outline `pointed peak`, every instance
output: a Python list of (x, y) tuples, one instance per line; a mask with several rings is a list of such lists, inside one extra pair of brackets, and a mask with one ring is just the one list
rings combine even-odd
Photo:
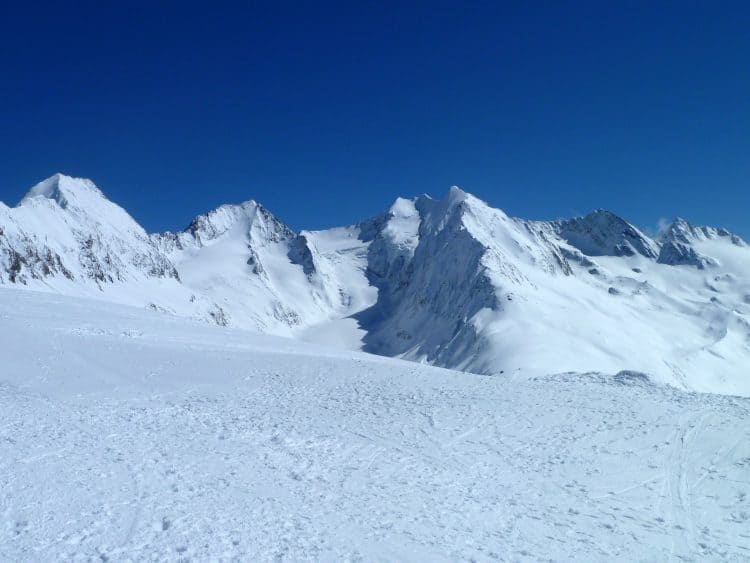
[(40, 182), (31, 188), (19, 203), (19, 205), (23, 205), (39, 198), (43, 198), (55, 201), (63, 209), (67, 208), (71, 203), (75, 203), (83, 199), (94, 197), (98, 199), (106, 199), (104, 195), (94, 183), (90, 179), (72, 177), (60, 173), (56, 173), (50, 177)]
[(583, 216), (560, 221), (560, 225), (573, 225), (586, 226), (590, 229), (611, 231), (621, 229), (630, 236), (646, 239), (650, 238), (646, 234), (634, 225), (619, 215), (611, 211), (601, 208), (599, 208)]
[(433, 230), (439, 230), (450, 224), (458, 224), (467, 211), (472, 211), (487, 205), (477, 198), (453, 185), (441, 199), (433, 199), (428, 196), (421, 196), (415, 200), (415, 206), (421, 217), (425, 228)]
[(724, 238), (729, 239), (733, 244), (744, 247), (747, 243), (738, 236), (723, 228), (694, 225), (682, 218), (678, 217), (670, 223), (665, 224), (658, 234), (658, 240), (663, 243), (675, 242), (689, 245), (696, 241)]
[(106, 225), (106, 229), (122, 232), (145, 234), (143, 228), (121, 207), (108, 199), (92, 181), (84, 178), (77, 178), (58, 173), (33, 186), (15, 208), (22, 213), (39, 214), (47, 220), (56, 220), (64, 216), (66, 222), (72, 217), (81, 228), (89, 228), (93, 225)]
[(660, 219), (659, 224), (658, 234), (661, 235), (667, 233), (671, 231), (683, 229), (691, 229), (692, 227), (690, 222), (681, 217), (676, 217), (673, 219)]
[(658, 256), (658, 245), (651, 239), (633, 225), (621, 217), (605, 209), (598, 209), (584, 216), (567, 220), (557, 221), (556, 226), (559, 236), (586, 255), (591, 256), (611, 255), (616, 256), (632, 256), (636, 254), (651, 258)]
[(195, 237), (208, 240), (217, 238), (235, 229), (240, 229), (244, 232), (248, 233), (255, 230), (271, 233), (270, 237), (290, 237), (294, 235), (293, 230), (283, 223), (264, 207), (255, 200), (251, 199), (237, 204), (224, 204), (206, 213), (196, 216), (184, 231)]
[(461, 203), (470, 199), (477, 200), (472, 195), (466, 192), (457, 186), (451, 186), (444, 196), (435, 200), (429, 194), (423, 194), (415, 198), (414, 202), (418, 207), (431, 208), (438, 208), (446, 211)]
[(582, 217), (578, 219), (585, 221), (606, 221), (611, 222), (624, 223), (629, 224), (625, 219), (613, 212), (602, 208), (598, 208)]
[(438, 206), (445, 209), (449, 209), (455, 205), (470, 199), (479, 201), (478, 199), (455, 185), (450, 187), (443, 197), (435, 199), (428, 194), (424, 193), (411, 200), (418, 206), (424, 207), (427, 206)]
[(681, 217), (676, 217), (672, 223), (672, 226), (692, 226), (690, 222), (685, 219)]
[(254, 199), (250, 199), (237, 203), (223, 204), (213, 209), (204, 215), (228, 214), (235, 215), (240, 215), (249, 213), (252, 214), (258, 209), (263, 209), (263, 206), (258, 203)]
[(452, 202), (456, 202), (464, 200), (470, 195), (457, 186), (453, 185), (455, 186), (451, 186), (445, 198)]

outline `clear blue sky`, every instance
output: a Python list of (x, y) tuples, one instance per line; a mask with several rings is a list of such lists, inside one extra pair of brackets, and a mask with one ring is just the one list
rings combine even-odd
[(353, 222), (382, 210), (396, 195), (442, 194), (454, 183), (514, 215), (543, 219), (581, 214), (603, 206), (651, 230), (660, 219), (681, 215), (695, 222), (722, 225), (750, 238), (750, 4), (743, 2), (596, 2), (340, 2), (198, 3), (182, 2), (3, 2), (0, 10), (0, 199), (12, 205), (33, 183), (58, 171), (91, 178), (149, 230), (180, 229), (195, 215), (227, 202), (257, 199), (295, 228), (319, 228)]

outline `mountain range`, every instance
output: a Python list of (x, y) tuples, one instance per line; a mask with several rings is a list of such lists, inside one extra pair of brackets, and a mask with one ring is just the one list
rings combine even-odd
[(222, 206), (196, 218), (182, 232), (148, 233), (124, 210), (109, 200), (92, 181), (57, 174), (33, 187), (14, 208), (0, 203), (0, 285), (91, 298), (150, 309), (162, 313), (354, 349), (488, 375), (526, 377), (565, 372), (635, 372), (683, 389), (750, 396), (750, 248), (740, 237), (720, 228), (694, 226), (679, 218), (653, 238), (611, 212), (598, 210), (583, 217), (554, 221), (532, 221), (512, 217), (454, 186), (441, 198), (397, 199), (383, 212), (356, 225), (317, 231), (294, 231), (256, 201)]

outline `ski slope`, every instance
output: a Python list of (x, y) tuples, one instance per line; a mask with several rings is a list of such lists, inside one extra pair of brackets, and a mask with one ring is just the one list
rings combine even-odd
[(535, 377), (474, 375), (192, 321), (152, 311), (103, 302), (6, 288), (0, 292), (0, 560), (343, 560), (702, 560), (743, 561), (750, 558), (750, 399), (689, 392), (654, 384), (639, 374), (563, 374)]

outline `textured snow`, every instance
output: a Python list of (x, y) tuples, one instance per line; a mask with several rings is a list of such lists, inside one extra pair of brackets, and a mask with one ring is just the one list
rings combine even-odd
[(746, 560), (750, 554), (750, 405), (748, 399), (686, 392), (657, 385), (640, 373), (485, 377), (200, 323), (157, 312), (52, 294), (6, 289), (0, 291), (0, 413), (0, 560), (13, 561), (86, 560), (586, 560)]

